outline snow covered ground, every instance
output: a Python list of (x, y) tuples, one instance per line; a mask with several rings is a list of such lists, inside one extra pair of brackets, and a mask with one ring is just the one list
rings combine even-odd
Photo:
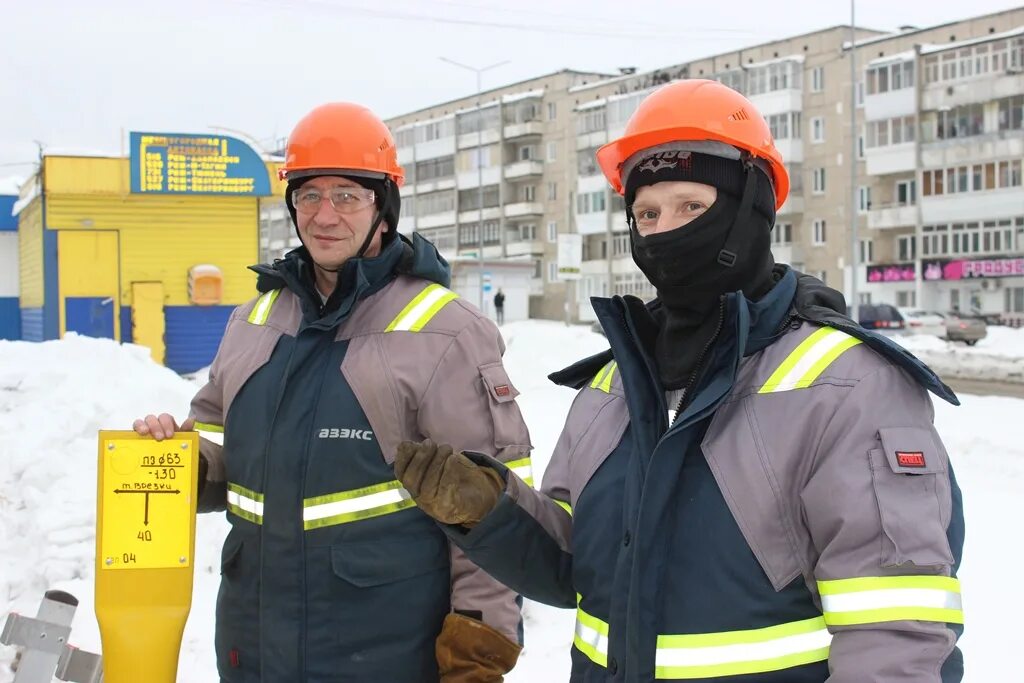
[[(96, 431), (102, 428), (127, 428), (136, 415), (165, 410), (183, 416), (196, 385), (151, 362), (145, 349), (75, 336), (62, 341), (39, 344), (0, 342), (0, 620), (11, 610), (33, 615), (45, 589), (67, 589), (81, 600), (72, 631), (73, 644), (97, 652), (101, 644), (93, 610)], [(968, 625), (962, 644), (967, 659), (969, 683), (1006, 680), (1006, 669), (1020, 642), (1019, 614), (1024, 606), (1024, 584), (1013, 577), (1024, 562), (1024, 516), (1020, 512), (1024, 481), (1024, 442), (1020, 425), (1024, 401), (1010, 398), (964, 396), (962, 408), (936, 404), (936, 423), (954, 460), (964, 495), (967, 520), (967, 545), (961, 574)], [(574, 394), (549, 383), (545, 374), (606, 346), (603, 338), (582, 327), (568, 328), (558, 322), (528, 321), (505, 326), (507, 368), (522, 395), (520, 401), (536, 447), (534, 462), (539, 479)], [(219, 576), (219, 546), (227, 526), (221, 515), (203, 515), (198, 522), (194, 603), (183, 641), (178, 680), (182, 683), (208, 683), (216, 679), (212, 645), (214, 604)], [(515, 672), (507, 680), (511, 683), (542, 683), (567, 681), (574, 612), (526, 603), (526, 649)], [(0, 647), (0, 683), (14, 680), (6, 668), (14, 649)], [(1005, 342), (1017, 350), (1024, 336)], [(994, 351), (1002, 344), (989, 328)], [(985, 349), (984, 341), (971, 351), (979, 356)]]
[(944, 377), (1024, 383), (1024, 328), (1011, 328), (1003, 326), (988, 326), (986, 337), (972, 347), (960, 342), (949, 342), (930, 335), (901, 335), (893, 338), (919, 357)]

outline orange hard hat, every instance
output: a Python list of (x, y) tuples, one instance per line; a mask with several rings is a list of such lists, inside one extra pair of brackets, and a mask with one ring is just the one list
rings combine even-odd
[(390, 131), (383, 121), (367, 108), (354, 103), (336, 102), (322, 105), (314, 109), (299, 121), (288, 138), (285, 163), (279, 171), (280, 179), (285, 180), (316, 175), (320, 172), (349, 172), (353, 175), (390, 179), (399, 187), (404, 183), (404, 169), (398, 164), (396, 144)]
[(617, 193), (624, 194), (623, 167), (630, 158), (646, 149), (668, 143), (684, 141), (711, 141), (724, 143), (750, 155), (769, 167), (775, 194), (775, 206), (778, 210), (787, 199), (790, 183), (788, 173), (765, 120), (755, 106), (743, 95), (716, 81), (701, 79), (689, 79), (664, 85), (647, 96), (629, 119), (623, 136), (599, 148), (596, 154), (598, 162), (605, 176)]

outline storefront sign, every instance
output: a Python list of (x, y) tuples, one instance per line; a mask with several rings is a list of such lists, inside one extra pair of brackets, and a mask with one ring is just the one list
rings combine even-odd
[(155, 194), (207, 194), (241, 196), (266, 196), (271, 194), (270, 181), (264, 161), (252, 148), (240, 140), (226, 136), (132, 132), (130, 136), (130, 189), (132, 193)]
[(924, 261), (924, 280), (957, 280), (983, 278), (995, 278), (1017, 276), (1024, 276), (1024, 258), (1020, 257), (1007, 258), (975, 259), (949, 259)]

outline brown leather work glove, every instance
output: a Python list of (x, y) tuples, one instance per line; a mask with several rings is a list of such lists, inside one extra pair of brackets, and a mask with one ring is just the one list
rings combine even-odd
[(514, 668), (522, 647), (491, 627), (479, 621), (459, 614), (451, 613), (446, 616), (442, 630), (436, 641), (436, 651), (441, 683), (501, 683), (504, 675)]
[(472, 525), (484, 518), (494, 507), (505, 485), (498, 473), (487, 467), (478, 466), (463, 454), (454, 452), (451, 446), (444, 444), (438, 446), (428, 439), (420, 443), (405, 441), (399, 444), (394, 465), (396, 476), (410, 493), (417, 504), (426, 514), (443, 523), (451, 524)]

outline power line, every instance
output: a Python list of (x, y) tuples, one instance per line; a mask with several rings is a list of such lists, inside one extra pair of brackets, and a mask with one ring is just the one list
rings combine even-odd
[[(316, 0), (292, 0), (304, 4), (347, 13), (383, 19), (497, 29), (513, 30), (563, 36), (591, 37), (622, 40), (665, 39), (682, 38), (687, 33), (687, 40), (694, 41), (692, 33), (726, 33), (735, 34), (752, 32), (739, 29), (692, 27), (671, 33), (629, 33), (621, 31), (587, 30), (569, 27), (537, 24), (515, 23), (427, 15), (414, 13), (379, 10)], [(259, 5), (280, 9), (279, 5), (265, 0), (234, 0), (241, 4)]]

